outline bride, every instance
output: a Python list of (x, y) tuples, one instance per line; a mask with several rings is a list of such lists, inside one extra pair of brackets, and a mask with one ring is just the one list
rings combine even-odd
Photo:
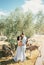
[(15, 62), (20, 61), (18, 60), (23, 61), (23, 56), (24, 58), (22, 48), (23, 43), (22, 45), (22, 39), (21, 41), (22, 37), (20, 36), (17, 37), (18, 46), (16, 52), (16, 54), (13, 59), (14, 59)]

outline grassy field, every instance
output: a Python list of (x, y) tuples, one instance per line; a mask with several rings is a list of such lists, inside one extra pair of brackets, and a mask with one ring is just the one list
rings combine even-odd
[(38, 54), (38, 50), (35, 50), (31, 52), (31, 57), (29, 51), (26, 52), (26, 55), (27, 59), (23, 62), (20, 61), (16, 63), (14, 62), (13, 57), (4, 57), (0, 58), (0, 64), (3, 65), (29, 65), (27, 64), (32, 65), (34, 65), (36, 60), (36, 57), (37, 59), (39, 52)]

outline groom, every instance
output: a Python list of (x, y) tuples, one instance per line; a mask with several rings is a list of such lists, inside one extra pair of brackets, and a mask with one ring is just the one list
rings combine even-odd
[(25, 52), (26, 50), (26, 46), (27, 38), (24, 34), (23, 31), (21, 35), (22, 35), (22, 45), (23, 43), (22, 50), (23, 54), (22, 61), (26, 60)]

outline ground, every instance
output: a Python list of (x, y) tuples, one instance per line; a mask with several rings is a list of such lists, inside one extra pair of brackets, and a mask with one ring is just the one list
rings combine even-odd
[[(16, 64), (12, 58), (14, 57), (4, 57), (0, 58), (0, 65), (35, 65), (36, 60), (39, 55), (39, 50), (35, 50), (31, 52), (31, 57), (29, 51), (26, 52), (27, 60), (26, 60), (23, 62), (18, 62)], [(41, 44), (44, 39), (44, 36), (42, 36), (38, 35), (40, 36), (36, 36), (33, 38), (37, 40), (36, 41), (40, 44), (41, 41)]]

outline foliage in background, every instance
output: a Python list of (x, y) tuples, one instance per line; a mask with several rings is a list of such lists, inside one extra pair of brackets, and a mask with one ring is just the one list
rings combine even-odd
[[(12, 39), (13, 38), (14, 39), (15, 38), (22, 33), (22, 31), (27, 35), (25, 36), (29, 37), (36, 33), (36, 34), (40, 33), (38, 34), (44, 34), (44, 15), (41, 11), (37, 13), (39, 14), (35, 15), (35, 18), (34, 16), (31, 11), (30, 13), (29, 11), (25, 13), (20, 10), (21, 9), (16, 9), (16, 10), (10, 13), (9, 16), (3, 19), (0, 19), (0, 35), (2, 33), (4, 35), (8, 37), (8, 39)], [(34, 22), (36, 18), (36, 23), (34, 23)]]
[(36, 21), (35, 28), (35, 32), (39, 34), (44, 34), (44, 12), (43, 14), (40, 10), (36, 16)]

